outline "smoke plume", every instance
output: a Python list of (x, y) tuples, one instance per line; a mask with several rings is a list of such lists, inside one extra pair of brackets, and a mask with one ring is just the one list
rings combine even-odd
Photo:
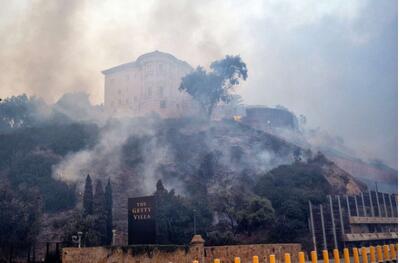
[(380, 158), (392, 166), (397, 167), (397, 1), (332, 1), (328, 2), (287, 0), (281, 1), (198, 1), (125, 1), (121, 2), (88, 0), (82, 1), (25, 1), (19, 0), (4, 2), (0, 11), (0, 94), (2, 98), (25, 93), (42, 97), (48, 102), (54, 102), (66, 92), (83, 91), (88, 93), (92, 102), (99, 104), (103, 102), (103, 78), (101, 70), (133, 60), (142, 54), (150, 51), (159, 50), (171, 53), (193, 65), (204, 65), (227, 54), (239, 54), (248, 65), (251, 78), (238, 90), (246, 104), (283, 105), (308, 117), (310, 128), (322, 127), (330, 133), (340, 136), (359, 155), (366, 158)]

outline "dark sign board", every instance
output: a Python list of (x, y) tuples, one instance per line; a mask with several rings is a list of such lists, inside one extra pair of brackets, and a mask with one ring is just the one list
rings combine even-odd
[(137, 244), (155, 244), (156, 233), (155, 224), (155, 205), (154, 196), (144, 196), (146, 197), (129, 198), (128, 201), (128, 245)]

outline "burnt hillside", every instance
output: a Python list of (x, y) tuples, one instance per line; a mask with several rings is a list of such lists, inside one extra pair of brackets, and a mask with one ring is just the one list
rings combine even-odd
[[(59, 107), (50, 108), (46, 118), (26, 106), (20, 112), (2, 119), (5, 128), (0, 131), (0, 178), (18, 195), (22, 188), (36, 189), (42, 203), (42, 213), (39, 239), (52, 241), (64, 239), (64, 225), (69, 225), (80, 211), (82, 196), (83, 182), (87, 174), (104, 183), (110, 178), (113, 186), (114, 213), (114, 227), (118, 230), (120, 242), (125, 242), (127, 229), (126, 206), (128, 197), (154, 194), (159, 180), (158, 195), (167, 203), (160, 221), (168, 220), (161, 227), (160, 233), (166, 233), (160, 240), (165, 243), (183, 243), (190, 239), (193, 227), (193, 211), (197, 211), (198, 231), (212, 244), (227, 244), (253, 242), (284, 242), (283, 237), (302, 242), (301, 237), (307, 234), (307, 222), (304, 204), (310, 199), (323, 201), (327, 193), (358, 193), (364, 186), (324, 156), (299, 147), (265, 131), (257, 130), (243, 123), (230, 120), (208, 121), (197, 119), (161, 119), (156, 116), (146, 118), (97, 120), (91, 116), (98, 116), (98, 111), (88, 106), (89, 114), (80, 116), (79, 121), (69, 118), (68, 107), (59, 112)], [(291, 229), (292, 235), (279, 235), (283, 229)], [(287, 193), (297, 193), (295, 200)]]

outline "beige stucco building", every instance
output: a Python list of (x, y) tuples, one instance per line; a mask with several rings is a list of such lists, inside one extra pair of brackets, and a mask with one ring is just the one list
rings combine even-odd
[(164, 118), (169, 118), (185, 116), (194, 112), (193, 103), (191, 97), (185, 92), (180, 92), (178, 89), (183, 76), (192, 71), (192, 67), (184, 61), (178, 59), (170, 54), (156, 51), (139, 56), (135, 61), (121, 65), (102, 71), (105, 77), (105, 85), (104, 104), (106, 111), (110, 114), (120, 116), (130, 116), (134, 117), (152, 114), (158, 114)]

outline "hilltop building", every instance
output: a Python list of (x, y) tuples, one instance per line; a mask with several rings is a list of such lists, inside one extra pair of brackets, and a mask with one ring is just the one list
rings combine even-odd
[[(119, 116), (139, 117), (154, 114), (156, 114), (163, 118), (175, 118), (197, 114), (199, 109), (197, 102), (194, 101), (188, 93), (179, 91), (179, 87), (182, 77), (194, 70), (187, 62), (178, 59), (174, 56), (170, 54), (158, 51), (154, 51), (140, 56), (135, 61), (113, 67), (109, 69), (102, 71), (105, 77), (104, 96), (104, 105), (107, 113), (114, 116)], [(245, 123), (258, 129), (265, 130), (280, 128), (284, 128), (294, 130), (298, 130), (297, 116), (285, 109), (279, 108), (271, 108), (263, 106), (245, 106), (239, 103), (240, 99), (236, 103), (227, 104), (221, 103), (214, 109), (212, 118), (217, 120), (220, 119), (230, 119), (241, 120)]]
[(193, 103), (191, 97), (186, 93), (178, 90), (182, 77), (192, 71), (192, 67), (186, 62), (178, 59), (170, 54), (158, 51), (154, 51), (140, 56), (135, 61), (124, 64), (102, 71), (105, 77), (104, 104), (107, 113), (119, 116), (129, 116), (133, 117), (144, 116), (150, 114), (157, 114), (164, 118), (178, 117), (187, 115), (193, 112)]

